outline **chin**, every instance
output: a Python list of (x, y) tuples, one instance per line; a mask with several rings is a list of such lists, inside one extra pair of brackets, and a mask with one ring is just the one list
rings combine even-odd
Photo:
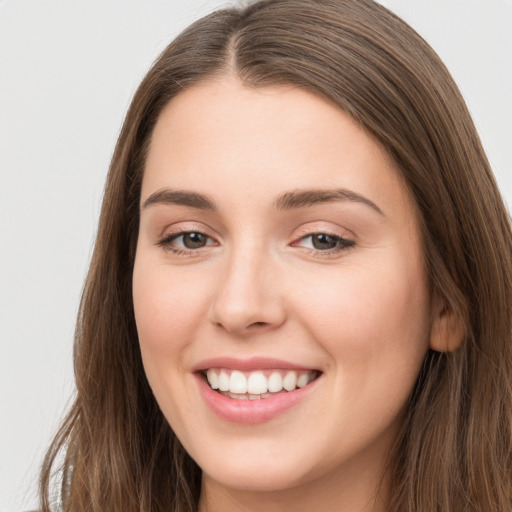
[(313, 478), (297, 470), (297, 464), (294, 468), (276, 462), (270, 463), (260, 463), (252, 461), (246, 461), (246, 463), (238, 463), (225, 467), (219, 467), (213, 468), (213, 471), (203, 471), (203, 476), (215, 481), (225, 487), (242, 491), (255, 492), (276, 492), (290, 489), (303, 484)]

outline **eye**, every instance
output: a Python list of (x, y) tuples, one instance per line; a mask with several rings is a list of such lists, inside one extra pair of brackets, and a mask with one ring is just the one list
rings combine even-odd
[(181, 240), (181, 244), (188, 249), (197, 249), (206, 246), (208, 241), (208, 237), (202, 233), (198, 232), (188, 232), (177, 236), (172, 239), (174, 241)]
[(201, 232), (197, 231), (189, 231), (185, 232), (181, 232), (172, 234), (167, 236), (157, 244), (176, 253), (185, 253), (197, 250), (213, 244), (215, 243), (213, 239)]
[(316, 233), (311, 233), (300, 238), (299, 241), (294, 243), (293, 245), (297, 246), (317, 252), (330, 253), (344, 250), (354, 246), (355, 242), (342, 237), (338, 235), (320, 232)]

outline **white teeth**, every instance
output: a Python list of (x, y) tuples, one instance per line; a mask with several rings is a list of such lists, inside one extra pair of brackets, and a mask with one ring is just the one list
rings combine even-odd
[(214, 369), (212, 368), (207, 370), (206, 374), (207, 380), (211, 388), (225, 393), (232, 398), (236, 398), (254, 400), (270, 396), (283, 390), (292, 391), (298, 388), (302, 388), (309, 384), (317, 375), (316, 371), (306, 370), (298, 371), (277, 369), (272, 371), (271, 373), (267, 370), (248, 372), (243, 372), (238, 370), (222, 369)]
[(221, 391), (229, 391), (230, 387), (230, 380), (229, 376), (225, 371), (221, 371), (219, 375), (218, 383), (220, 392)]
[(228, 392), (225, 395), (233, 399), (242, 400), (246, 400), (248, 399), (248, 395), (246, 394), (239, 394)]
[(283, 380), (281, 374), (277, 372), (273, 372), (268, 379), (268, 391), (273, 392), (278, 392), (282, 390), (283, 386)]
[(247, 393), (247, 380), (245, 376), (242, 372), (235, 370), (231, 374), (229, 381), (229, 388), (230, 392), (242, 394), (243, 393)]
[(247, 383), (247, 391), (251, 394), (255, 395), (265, 393), (267, 392), (267, 380), (262, 372), (254, 372), (250, 374)]
[(299, 375), (297, 379), (297, 387), (301, 388), (306, 386), (310, 381), (309, 376), (307, 373), (303, 373)]
[(289, 371), (285, 376), (283, 380), (283, 388), (287, 390), (287, 391), (291, 391), (295, 389), (297, 384), (297, 375), (295, 371)]
[(219, 389), (219, 378), (214, 370), (210, 369), (207, 372), (207, 378), (210, 385), (212, 389), (217, 390), (215, 389)]

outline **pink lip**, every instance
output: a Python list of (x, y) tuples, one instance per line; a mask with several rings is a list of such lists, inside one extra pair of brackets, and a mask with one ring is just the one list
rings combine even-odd
[(210, 368), (217, 368), (236, 369), (242, 371), (247, 371), (271, 369), (307, 370), (314, 370), (317, 368), (308, 367), (292, 363), (282, 360), (269, 358), (255, 357), (248, 359), (240, 359), (228, 357), (218, 357), (216, 358), (206, 359), (195, 365), (192, 371), (197, 372), (205, 371)]
[[(200, 393), (208, 406), (216, 415), (225, 420), (233, 423), (252, 424), (262, 423), (272, 419), (283, 413), (290, 408), (298, 404), (303, 400), (315, 389), (318, 382), (321, 378), (320, 376), (305, 387), (289, 392), (276, 394), (275, 396), (254, 400), (240, 400), (227, 397), (211, 389), (205, 380), (203, 374), (199, 373), (195, 373)], [(212, 360), (215, 364), (208, 367), (218, 367), (231, 368), (233, 367), (224, 363), (219, 365), (219, 360)], [(271, 366), (271, 368), (283, 368), (283, 366)], [(237, 364), (236, 368), (241, 368)]]

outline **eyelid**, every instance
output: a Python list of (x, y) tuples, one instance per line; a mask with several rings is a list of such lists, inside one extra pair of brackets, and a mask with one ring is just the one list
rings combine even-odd
[(163, 227), (159, 227), (157, 235), (158, 239), (172, 234), (178, 234), (184, 232), (199, 232), (211, 236), (212, 230), (204, 224), (200, 222), (192, 221), (181, 220), (176, 222), (167, 224), (167, 222)]
[(311, 222), (304, 225), (297, 229), (293, 236), (297, 240), (305, 237), (309, 235), (317, 234), (322, 233), (341, 238), (346, 240), (350, 240), (355, 241), (356, 235), (351, 231), (345, 228), (339, 227), (333, 227), (331, 223), (327, 225), (324, 223), (315, 223)]

